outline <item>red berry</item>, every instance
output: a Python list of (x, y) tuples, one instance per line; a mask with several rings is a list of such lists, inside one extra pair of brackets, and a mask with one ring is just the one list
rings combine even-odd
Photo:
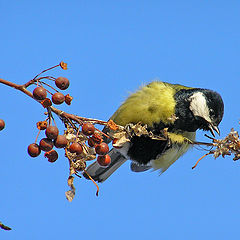
[(46, 138), (52, 139), (56, 139), (59, 133), (59, 131), (57, 127), (55, 126), (49, 126), (46, 128), (45, 135), (48, 137)]
[(95, 130), (95, 128), (93, 124), (89, 123), (84, 123), (82, 126), (82, 133), (87, 136), (89, 136), (93, 134)]
[(49, 151), (44, 154), (44, 157), (48, 158), (48, 161), (51, 162), (55, 162), (58, 158), (58, 153), (54, 150), (53, 149)]
[(38, 144), (34, 143), (33, 143), (29, 145), (27, 150), (29, 155), (32, 157), (36, 157), (40, 155), (41, 151), (41, 150)]
[(109, 149), (108, 144), (107, 144), (103, 142), (101, 143), (96, 145), (95, 148), (96, 153), (100, 155), (106, 155), (109, 151)]
[(68, 79), (64, 77), (58, 77), (55, 81), (56, 86), (60, 89), (63, 90), (67, 89), (69, 87), (69, 83), (70, 84)]
[(56, 93), (52, 95), (52, 101), (53, 103), (58, 105), (63, 103), (65, 101), (65, 97), (62, 93), (58, 92), (56, 92)]
[(53, 143), (51, 139), (46, 138), (42, 138), (44, 139), (41, 139), (39, 145), (40, 145), (40, 149), (46, 152), (50, 151), (53, 147)]
[(69, 148), (69, 151), (72, 153), (81, 154), (83, 152), (83, 148), (82, 147), (79, 143), (75, 142), (71, 144)]
[(4, 120), (0, 119), (0, 131), (4, 129), (5, 128), (5, 124)]
[(68, 142), (66, 137), (63, 135), (58, 135), (54, 142), (55, 147), (58, 148), (62, 148), (66, 147)]
[(40, 100), (44, 100), (47, 96), (47, 92), (45, 88), (41, 87), (36, 87), (33, 91), (33, 95), (35, 99)]
[(108, 154), (103, 156), (98, 156), (97, 161), (99, 164), (99, 165), (104, 166), (108, 166), (111, 162), (111, 158)]

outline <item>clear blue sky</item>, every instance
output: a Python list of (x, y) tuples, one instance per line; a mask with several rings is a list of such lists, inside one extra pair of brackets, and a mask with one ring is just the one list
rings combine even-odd
[[(239, 106), (240, 70), (239, 66), (240, 46), (239, 16), (240, 6), (239, 1), (82, 1), (13, 1), (0, 1), (0, 43), (1, 53), (0, 62), (1, 68), (0, 77), (19, 83), (27, 81), (42, 69), (52, 66), (62, 60), (69, 64), (69, 71), (52, 71), (53, 76), (67, 76), (72, 83), (68, 92), (75, 98), (71, 107), (61, 106), (63, 110), (83, 116), (92, 117), (107, 120), (129, 93), (135, 90), (142, 84), (157, 78), (168, 82), (213, 89), (221, 94), (225, 103), (225, 116), (220, 126), (222, 137), (226, 135), (232, 127), (239, 129), (238, 123), (240, 116)], [(100, 195), (96, 198), (94, 185), (82, 179), (76, 179), (77, 196), (71, 204), (67, 201), (64, 194), (67, 189), (68, 164), (61, 150), (59, 160), (53, 164), (48, 163), (43, 156), (32, 160), (26, 153), (27, 145), (33, 142), (37, 133), (36, 122), (44, 118), (44, 110), (36, 102), (8, 87), (0, 85), (1, 110), (0, 115), (6, 122), (6, 129), (0, 133), (1, 156), (0, 179), (0, 221), (13, 228), (11, 232), (0, 231), (0, 239), (6, 240), (21, 239), (28, 240), (53, 239), (147, 239), (239, 239), (240, 205), (240, 162), (234, 162), (229, 158), (215, 160), (210, 157), (203, 160), (195, 170), (190, 169), (205, 151), (193, 149), (176, 162), (169, 170), (159, 177), (157, 172), (131, 173), (128, 162), (105, 183), (100, 185)], [(198, 132), (198, 140), (205, 140), (202, 132)], [(62, 123), (58, 121), (59, 128)]]

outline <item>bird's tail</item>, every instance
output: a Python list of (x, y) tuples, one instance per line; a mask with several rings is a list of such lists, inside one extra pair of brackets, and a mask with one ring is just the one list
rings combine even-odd
[[(96, 161), (87, 167), (86, 171), (94, 180), (98, 182), (102, 182), (104, 181), (114, 173), (127, 159), (115, 149), (114, 148), (110, 150), (109, 154), (111, 158), (111, 162), (109, 166), (105, 167), (100, 166), (97, 161)], [(88, 178), (86, 174), (83, 175), (87, 178)]]

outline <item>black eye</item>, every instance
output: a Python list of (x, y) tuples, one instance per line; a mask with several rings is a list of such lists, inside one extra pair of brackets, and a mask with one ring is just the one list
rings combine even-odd
[(214, 114), (214, 110), (213, 109), (209, 109), (210, 114)]

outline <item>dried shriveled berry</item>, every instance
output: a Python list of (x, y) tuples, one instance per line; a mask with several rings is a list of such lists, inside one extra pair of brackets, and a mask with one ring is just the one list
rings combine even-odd
[(53, 147), (53, 142), (52, 140), (47, 138), (43, 138), (42, 140), (41, 138), (39, 145), (41, 150), (46, 152), (51, 150)]
[(107, 123), (107, 127), (112, 130), (114, 131), (118, 130), (119, 127), (118, 127), (116, 123), (112, 122), (114, 121), (110, 119)]
[(88, 144), (90, 147), (94, 147), (96, 143), (95, 142), (91, 137), (88, 139)]
[(41, 87), (36, 87), (33, 91), (33, 95), (35, 99), (40, 100), (44, 100), (47, 96), (47, 92), (45, 88)]
[(95, 148), (96, 153), (100, 155), (105, 155), (109, 152), (109, 148), (108, 144), (107, 144), (103, 142), (101, 143), (96, 145)]
[(37, 128), (40, 130), (45, 130), (47, 127), (47, 123), (48, 125), (47, 121), (40, 121), (38, 122), (37, 123)]
[(44, 108), (48, 108), (48, 107), (52, 106), (52, 103), (50, 99), (49, 98), (45, 98), (45, 99), (41, 101), (41, 103)]
[(94, 133), (91, 137), (92, 140), (96, 143), (101, 143), (103, 140), (101, 136), (102, 135), (97, 134), (99, 133)]
[(27, 150), (29, 155), (32, 157), (36, 157), (40, 155), (41, 151), (41, 150), (38, 144), (34, 143), (33, 143), (29, 145)]
[(62, 93), (58, 92), (56, 92), (56, 93), (52, 95), (52, 101), (53, 103), (58, 105), (63, 103), (65, 101), (65, 97)]
[(63, 135), (58, 135), (54, 142), (55, 147), (58, 148), (62, 148), (66, 147), (68, 142), (66, 137)]
[(4, 129), (5, 128), (5, 124), (4, 120), (0, 119), (0, 131)]
[(103, 156), (98, 156), (97, 159), (98, 164), (99, 162), (99, 165), (104, 166), (108, 166), (111, 162), (111, 158), (108, 154)]
[(68, 88), (70, 83), (69, 84), (69, 80), (67, 78), (63, 77), (59, 77), (55, 80), (55, 84), (59, 89), (64, 90)]
[(57, 127), (55, 126), (49, 126), (46, 128), (45, 135), (48, 137), (46, 138), (52, 139), (56, 139), (59, 133), (59, 131)]
[(67, 63), (66, 63), (62, 61), (61, 61), (59, 65), (60, 65), (60, 66), (63, 70), (67, 70)]
[(73, 97), (68, 94), (66, 95), (65, 96), (65, 102), (67, 105), (71, 105), (71, 101), (73, 100)]
[(95, 128), (93, 124), (89, 123), (84, 123), (82, 126), (82, 133), (87, 136), (89, 136), (93, 134), (95, 130)]
[(48, 161), (51, 162), (55, 162), (58, 158), (58, 153), (54, 150), (53, 149), (49, 151), (44, 154), (44, 157), (48, 158)]
[(81, 154), (83, 152), (83, 148), (82, 147), (79, 143), (75, 142), (71, 144), (69, 148), (69, 151), (72, 153)]

